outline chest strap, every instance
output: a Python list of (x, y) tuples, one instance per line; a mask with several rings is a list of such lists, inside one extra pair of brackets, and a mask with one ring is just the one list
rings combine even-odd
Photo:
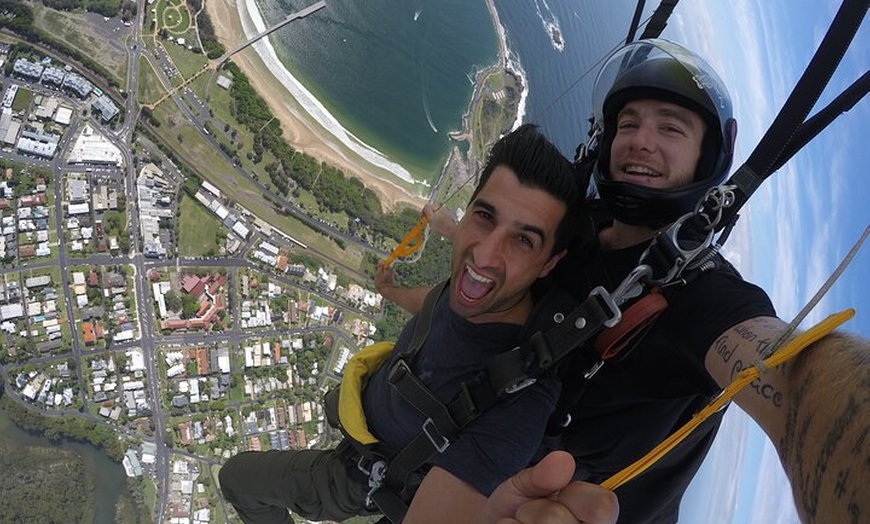
[[(600, 333), (595, 359), (602, 361), (620, 356), (666, 306), (665, 298), (657, 293), (651, 299), (638, 301), (623, 314), (611, 296), (603, 287), (597, 288), (567, 315), (559, 309), (552, 313), (553, 326), (545, 331), (537, 331), (525, 342), (488, 360), (475, 377), (462, 383), (459, 391), (450, 402), (442, 403), (413, 372), (411, 367), (431, 328), (432, 312), (446, 285), (440, 285), (430, 292), (417, 319), (411, 344), (401, 353), (390, 369), (388, 381), (402, 397), (425, 417), (419, 433), (400, 451), (388, 461), (382, 489), (375, 491), (373, 498), (380, 506), (379, 499), (395, 500), (395, 493), (419, 480), (420, 472), (436, 453), (443, 453), (464, 427), (501, 401), (533, 384), (578, 347), (591, 346), (594, 337)], [(390, 518), (401, 520), (402, 514)]]

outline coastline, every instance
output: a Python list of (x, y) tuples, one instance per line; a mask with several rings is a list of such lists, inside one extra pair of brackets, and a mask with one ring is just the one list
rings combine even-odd
[[(281, 63), (268, 39), (263, 39), (232, 57), (282, 125), (285, 137), (293, 147), (318, 159), (339, 167), (349, 176), (354, 176), (377, 193), (385, 209), (394, 209), (399, 202), (419, 208), (428, 199), (435, 198), (435, 191), (424, 182), (416, 181), (405, 168), (383, 156), (380, 152), (364, 143), (347, 131), (297, 79)], [(215, 0), (206, 2), (205, 6), (214, 26), (217, 39), (229, 49), (245, 38), (262, 30), (265, 26), (254, 0)], [(527, 92), (525, 75), (519, 62), (511, 56), (504, 29), (500, 22), (493, 0), (486, 1), (498, 39), (498, 59), (496, 63), (477, 72), (469, 105), (463, 117), (463, 129), (455, 135), (455, 140), (470, 139), (468, 117), (482, 90), (482, 78), (494, 69), (506, 70), (518, 77), (523, 88), (514, 128), (520, 124), (524, 115)], [(451, 154), (441, 173), (442, 178), (455, 154)]]
[[(499, 15), (495, 4), (495, 0), (484, 0), (490, 13), (497, 35), (499, 51), (499, 55), (497, 67), (499, 67), (514, 74), (519, 80), (521, 88), (521, 94), (517, 112), (516, 118), (511, 128), (513, 130), (519, 127), (522, 123), (525, 116), (529, 89), (527, 77), (518, 57), (512, 54), (509, 47), (506, 32), (500, 21)], [(480, 85), (477, 82), (475, 89)], [(472, 98), (475, 99), (476, 91)]]
[[(256, 91), (265, 101), (281, 125), (285, 139), (296, 149), (339, 168), (348, 176), (356, 177), (378, 194), (384, 209), (389, 210), (401, 204), (419, 208), (426, 202), (427, 195), (416, 194), (394, 180), (400, 178), (373, 163), (349, 148), (328, 131), (325, 125), (307, 112), (305, 107), (278, 78), (259, 52), (258, 44), (267, 43), (265, 39), (257, 44), (234, 55), (231, 60), (238, 65)], [(240, 43), (246, 33), (242, 23), (246, 13), (244, 0), (215, 0), (204, 3), (215, 30), (216, 37), (228, 50)], [(249, 19), (247, 31), (253, 31), (253, 23)]]

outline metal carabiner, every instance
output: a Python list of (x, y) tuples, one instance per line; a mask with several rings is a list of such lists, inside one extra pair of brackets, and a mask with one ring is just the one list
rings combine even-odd
[(664, 277), (656, 279), (650, 278), (649, 283), (659, 286), (663, 286), (676, 280), (687, 266), (697, 257), (711, 246), (715, 233), (715, 227), (710, 227), (705, 237), (698, 245), (691, 248), (683, 248), (679, 238), (681, 229), (688, 220), (696, 216), (695, 212), (690, 212), (681, 217), (658, 235), (640, 257), (641, 264), (646, 260), (658, 242), (667, 242), (676, 254)]
[(643, 290), (643, 281), (652, 276), (652, 267), (646, 264), (641, 264), (634, 268), (611, 294), (612, 298), (617, 305), (621, 305), (626, 301), (632, 298), (639, 296)]

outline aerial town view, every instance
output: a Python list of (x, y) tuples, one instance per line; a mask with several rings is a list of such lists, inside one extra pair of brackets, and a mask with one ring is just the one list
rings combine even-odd
[[(514, 122), (519, 79), (502, 63), (480, 71), (459, 145), (429, 185), (407, 180), (339, 143), (333, 145), (314, 121), (285, 104), (258, 71), (264, 67), (251, 45), (271, 31), (283, 30), (329, 6), (316, 2), (251, 38), (231, 26), (239, 21), (230, 11), (236, 3), (196, 0), (104, 0), (34, 1), (0, 0), (0, 223), (0, 380), (6, 384), (0, 403), (1, 513), (18, 522), (238, 522), (238, 517), (220, 495), (216, 474), (224, 460), (244, 450), (295, 449), (335, 443), (323, 419), (322, 393), (338, 381), (347, 358), (371, 342), (395, 336), (403, 320), (373, 288), (373, 269), (414, 223), (425, 200), (456, 191), (476, 171), (482, 149)], [(76, 459), (69, 449), (86, 446), (95, 463)], [(489, 103), (486, 120), (474, 109)]]

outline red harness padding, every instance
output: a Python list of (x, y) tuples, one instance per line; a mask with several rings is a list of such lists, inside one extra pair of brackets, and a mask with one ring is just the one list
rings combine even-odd
[(602, 360), (607, 360), (619, 356), (626, 350), (631, 349), (662, 311), (667, 308), (667, 301), (658, 288), (651, 288), (649, 293), (639, 299), (622, 313), (622, 318), (615, 326), (604, 329), (596, 338), (594, 344)]

